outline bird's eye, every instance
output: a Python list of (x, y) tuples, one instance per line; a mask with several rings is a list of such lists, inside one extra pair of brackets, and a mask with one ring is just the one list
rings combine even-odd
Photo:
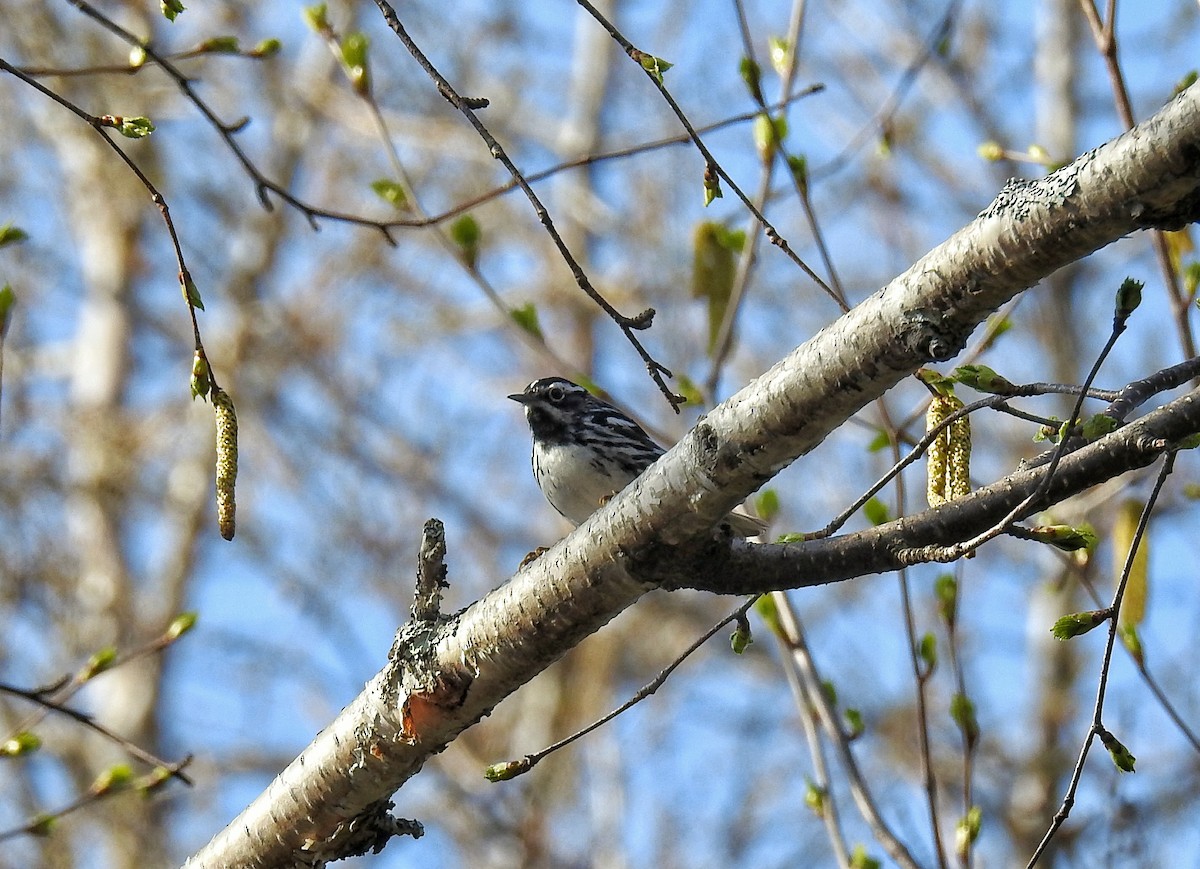
[(565, 391), (558, 385), (550, 387), (547, 391), (547, 396), (552, 403), (559, 403), (565, 398)]

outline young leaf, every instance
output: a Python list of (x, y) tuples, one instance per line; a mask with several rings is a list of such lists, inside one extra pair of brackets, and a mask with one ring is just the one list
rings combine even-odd
[(969, 364), (956, 367), (952, 373), (952, 377), (960, 383), (979, 391), (994, 394), (1009, 394), (1015, 389), (1013, 384), (986, 365), (976, 364)]
[(950, 711), (952, 719), (958, 726), (969, 746), (974, 745), (978, 739), (980, 732), (974, 704), (966, 695), (957, 692), (951, 700)]
[(882, 525), (890, 520), (891, 516), (889, 508), (883, 501), (876, 497), (872, 497), (866, 503), (863, 508), (865, 518), (874, 526)]
[(262, 40), (249, 52), (249, 56), (256, 58), (266, 58), (276, 55), (281, 49), (281, 41), (277, 38), (268, 38)]
[(199, 53), (222, 54), (237, 54), (240, 50), (239, 39), (235, 36), (225, 36), (221, 37), (210, 37), (199, 44), (195, 50)]
[(40, 737), (30, 731), (19, 731), (0, 743), (0, 757), (16, 757), (37, 751), (43, 745)]
[(964, 816), (957, 822), (955, 832), (955, 846), (956, 854), (961, 859), (966, 859), (972, 845), (977, 839), (981, 829), (982, 817), (982, 809), (977, 806), (972, 806)]
[(731, 245), (723, 242), (723, 236), (730, 232), (722, 225), (709, 220), (697, 225), (693, 235), (692, 297), (707, 300), (708, 326), (707, 353), (712, 355), (727, 310), (736, 274), (735, 252)]
[(1105, 728), (1100, 728), (1098, 734), (1104, 746), (1109, 752), (1116, 767), (1123, 772), (1134, 772), (1136, 759), (1122, 743)]
[(370, 92), (370, 80), (368, 70), (368, 56), (369, 40), (363, 32), (355, 31), (345, 35), (341, 41), (340, 47), (343, 65), (352, 86), (357, 94), (364, 95)]
[(11, 315), (15, 301), (15, 294), (10, 285), (6, 284), (0, 288), (0, 340), (1, 342), (6, 334), (11, 321)]
[(774, 519), (778, 514), (780, 507), (780, 503), (778, 492), (772, 488), (768, 488), (761, 491), (756, 498), (754, 503), (755, 511), (759, 517), (768, 522)]
[(761, 87), (762, 70), (759, 64), (750, 57), (742, 57), (739, 66), (739, 72), (750, 93), (751, 97), (759, 104), (766, 103)]
[(1114, 319), (1122, 322), (1129, 317), (1140, 304), (1144, 283), (1127, 277), (1117, 291), (1115, 304)]
[(642, 67), (660, 86), (664, 84), (664, 73), (674, 65), (661, 58), (633, 49), (631, 55)]
[(408, 202), (404, 187), (399, 182), (384, 178), (373, 181), (370, 186), (379, 197), (397, 209), (403, 211), (408, 209)]
[(750, 627), (749, 622), (743, 618), (739, 620), (737, 626), (730, 637), (731, 650), (736, 654), (743, 654), (746, 650), (753, 642), (753, 636)]
[(786, 39), (779, 37), (770, 37), (768, 40), (768, 51), (771, 64), (778, 75), (782, 76), (786, 74), (791, 50), (789, 43)]
[(28, 239), (28, 234), (23, 230), (12, 223), (8, 222), (0, 225), (0, 247), (20, 242)]
[(1110, 608), (1068, 614), (1058, 618), (1052, 628), (1052, 635), (1059, 640), (1066, 640), (1087, 633), (1106, 621), (1113, 614)]
[(1051, 545), (1063, 551), (1069, 552), (1094, 549), (1098, 541), (1097, 533), (1088, 526), (1050, 525), (1048, 526), (1037, 526), (1027, 529), (1029, 539)]
[(782, 115), (772, 118), (764, 112), (755, 117), (753, 128), (753, 133), (756, 149), (761, 160), (765, 163), (772, 159), (776, 151), (787, 135), (787, 127), (786, 118)]
[(459, 247), (465, 262), (473, 269), (477, 262), (482, 233), (479, 224), (471, 215), (467, 214), (454, 221), (449, 228), (450, 239)]
[(720, 184), (720, 176), (711, 164), (706, 166), (703, 179), (704, 193), (704, 207), (709, 206), (715, 199), (724, 197)]
[(523, 330), (540, 339), (543, 335), (539, 322), (536, 306), (531, 301), (522, 306), (509, 309), (510, 316)]
[(956, 622), (958, 595), (958, 583), (952, 574), (942, 574), (935, 582), (934, 590), (937, 601), (938, 612), (949, 628), (953, 628)]
[(198, 614), (193, 611), (186, 611), (176, 616), (170, 624), (164, 634), (166, 639), (173, 641), (192, 629), (198, 620)]
[[(1121, 605), (1119, 625), (1131, 627), (1139, 625), (1144, 619), (1148, 595), (1148, 564), (1150, 544), (1148, 525), (1147, 532), (1140, 541), (1133, 558)], [(1144, 505), (1136, 500), (1126, 500), (1120, 505), (1114, 522), (1112, 550), (1114, 583), (1119, 583), (1133, 543), (1133, 539)]]
[(325, 2), (306, 7), (301, 12), (306, 23), (311, 29), (320, 34), (324, 34), (332, 30), (327, 17), (327, 4)]

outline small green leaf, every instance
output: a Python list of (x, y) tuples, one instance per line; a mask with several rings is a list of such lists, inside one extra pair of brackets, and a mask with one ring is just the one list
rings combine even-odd
[(878, 452), (889, 447), (892, 443), (892, 439), (888, 432), (880, 428), (873, 439), (868, 443), (868, 452)]
[(1118, 320), (1123, 321), (1129, 317), (1140, 304), (1145, 283), (1126, 277), (1117, 291), (1115, 305), (1114, 318)]
[(807, 193), (808, 187), (808, 178), (807, 161), (805, 157), (800, 155), (789, 155), (787, 159), (788, 168), (798, 189), (803, 194)]
[(1144, 648), (1137, 629), (1136, 625), (1130, 624), (1121, 624), (1118, 628), (1118, 635), (1127, 650), (1140, 667), (1144, 665)]
[(20, 731), (0, 743), (0, 756), (9, 757), (16, 757), (28, 754), (38, 750), (42, 744), (40, 737), (29, 731)]
[(822, 694), (830, 705), (836, 707), (838, 702), (838, 695), (836, 687), (833, 681), (829, 680), (821, 680), (820, 687)]
[(1060, 433), (1063, 429), (1063, 425), (1057, 416), (1049, 417), (1051, 424), (1041, 426), (1034, 436), (1034, 441), (1037, 442), (1049, 441), (1054, 442), (1059, 438)]
[(780, 509), (780, 501), (778, 493), (774, 488), (768, 488), (761, 491), (757, 496), (754, 503), (755, 511), (759, 517), (768, 522), (772, 521), (778, 514)]
[(118, 653), (116, 647), (108, 646), (96, 652), (91, 656), (79, 675), (79, 681), (86, 681), (107, 670), (115, 663)]
[(953, 628), (956, 622), (958, 595), (958, 583), (952, 574), (942, 574), (935, 580), (934, 589), (939, 614), (948, 627)]
[(768, 52), (771, 64), (778, 75), (782, 76), (786, 75), (789, 62), (790, 46), (786, 39), (776, 36), (768, 38)]
[(190, 383), (190, 389), (193, 400), (198, 397), (203, 398), (207, 397), (211, 388), (211, 372), (206, 358), (202, 352), (198, 350), (194, 352)]
[(236, 54), (241, 50), (237, 36), (224, 36), (222, 37), (212, 37), (203, 41), (195, 50), (199, 53), (226, 54)]
[(1136, 759), (1122, 743), (1105, 728), (1099, 728), (1098, 734), (1104, 746), (1108, 751), (1116, 767), (1123, 772), (1134, 772)]
[(988, 366), (979, 364), (969, 364), (955, 368), (951, 375), (953, 379), (975, 390), (992, 394), (1011, 394), (1015, 387), (1010, 381), (998, 374)]
[(960, 859), (965, 860), (972, 846), (977, 839), (981, 829), (982, 821), (982, 809), (977, 806), (972, 806), (964, 817), (960, 818), (956, 825), (955, 836), (955, 842), (956, 854)]
[(302, 11), (303, 18), (308, 26), (316, 32), (323, 35), (329, 33), (332, 29), (327, 17), (327, 4), (323, 2), (311, 6), (305, 7)]
[(156, 766), (153, 770), (139, 778), (133, 783), (133, 787), (144, 796), (148, 796), (172, 778), (172, 771), (163, 766)]
[(819, 818), (823, 818), (826, 810), (827, 791), (817, 786), (814, 782), (806, 779), (806, 786), (804, 800), (806, 806)]
[(522, 306), (510, 309), (509, 313), (513, 320), (525, 331), (539, 339), (544, 338), (540, 327), (537, 309), (534, 303), (529, 302)]
[(1047, 149), (1037, 143), (1029, 145), (1026, 152), (1030, 161), (1043, 166), (1050, 166), (1052, 159)]
[(742, 619), (730, 637), (730, 643), (732, 651), (736, 654), (743, 654), (746, 650), (753, 642), (753, 636), (748, 621)]
[(1070, 552), (1081, 550), (1093, 551), (1098, 543), (1098, 536), (1093, 528), (1087, 525), (1075, 526), (1063, 525), (1055, 525), (1037, 526), (1026, 529), (1028, 538), (1035, 541), (1051, 545), (1063, 551)]
[(806, 533), (799, 532), (783, 533), (778, 536), (775, 542), (779, 544), (786, 544), (804, 542), (810, 538)]
[(641, 66), (660, 86), (664, 84), (664, 73), (674, 65), (661, 58), (633, 49), (631, 55)]
[(486, 768), (484, 774), (487, 781), (496, 782), (509, 780), (523, 773), (529, 769), (528, 758), (516, 761), (508, 761), (491, 765)]
[(267, 58), (276, 55), (281, 49), (281, 41), (277, 38), (268, 38), (260, 41), (249, 53), (250, 57), (261, 58)]
[(991, 162), (995, 162), (1004, 158), (1005, 152), (1003, 146), (997, 142), (989, 140), (982, 143), (977, 147), (977, 154), (981, 159)]
[(704, 299), (707, 303), (708, 336), (707, 351), (709, 355), (713, 354), (732, 292), (737, 270), (734, 249), (722, 239), (729, 232), (722, 224), (712, 221), (703, 221), (697, 225), (693, 235), (693, 260), (691, 290), (693, 298)]
[(753, 135), (756, 149), (761, 160), (765, 163), (771, 160), (787, 135), (787, 126), (786, 117), (782, 115), (772, 118), (764, 112), (755, 117), (753, 128)]
[(881, 869), (882, 863), (878, 860), (870, 857), (864, 845), (860, 844), (856, 844), (852, 850), (849, 866), (853, 869)]
[(0, 288), (0, 340), (2, 340), (6, 334), (11, 321), (11, 316), (16, 300), (15, 294), (10, 285), (6, 284)]
[(853, 740), (860, 736), (865, 730), (865, 724), (860, 710), (853, 708), (848, 708), (843, 711), (843, 716), (846, 726), (846, 736), (848, 740)]
[(96, 778), (89, 790), (95, 796), (99, 796), (114, 790), (121, 790), (132, 781), (133, 776), (131, 767), (127, 764), (116, 764), (103, 772)]
[(882, 525), (890, 520), (891, 516), (889, 508), (883, 501), (876, 497), (872, 497), (866, 503), (863, 508), (865, 518), (874, 526)]
[(964, 737), (968, 746), (973, 746), (978, 739), (980, 731), (974, 704), (965, 694), (957, 693), (951, 698), (950, 711), (952, 720), (956, 723)]
[(169, 641), (174, 641), (192, 629), (195, 625), (198, 619), (198, 614), (194, 611), (186, 611), (176, 616), (172, 621), (164, 633), (164, 638)]
[(1195, 299), (1197, 292), (1197, 288), (1200, 287), (1200, 262), (1191, 262), (1183, 270), (1184, 285), (1185, 291), (1189, 299)]
[(935, 670), (938, 662), (938, 655), (936, 638), (932, 632), (926, 632), (919, 641), (917, 650), (919, 658), (925, 666), (923, 675), (928, 676)]
[(0, 225), (0, 247), (24, 241), (28, 239), (28, 234), (22, 229), (16, 226), (11, 222)]
[(160, 4), (162, 13), (169, 21), (174, 22), (177, 16), (182, 13), (185, 9), (184, 5), (178, 0), (163, 0)]
[(53, 828), (57, 825), (57, 817), (46, 813), (43, 813), (36, 816), (27, 828), (32, 836), (47, 837), (53, 832)]
[(677, 379), (677, 388), (678, 392), (684, 399), (684, 404), (693, 406), (698, 405), (703, 405), (705, 402), (704, 395), (700, 387), (686, 375), (680, 374)]
[(1089, 632), (1109, 619), (1113, 613), (1110, 607), (1105, 609), (1073, 613), (1062, 616), (1055, 623), (1052, 628), (1052, 635), (1059, 640), (1066, 640)]
[(450, 238), (459, 248), (464, 260), (469, 267), (474, 268), (477, 262), (482, 233), (479, 225), (472, 215), (467, 214), (459, 218), (452, 223), (449, 229)]
[(707, 165), (705, 170), (703, 182), (704, 188), (704, 207), (709, 206), (715, 199), (724, 197), (721, 188), (719, 175), (711, 165)]
[(953, 395), (955, 380), (945, 376), (933, 369), (922, 368), (915, 371), (915, 376), (923, 383), (937, 391), (939, 394), (948, 395)]
[(1173, 92), (1173, 96), (1176, 96), (1184, 90), (1192, 86), (1197, 80), (1198, 76), (1198, 72), (1194, 70), (1186, 74), (1182, 80), (1176, 85)]
[(776, 603), (772, 595), (765, 594), (758, 597), (754, 605), (754, 610), (773, 633), (780, 637), (785, 636), (780, 622)]
[(1090, 442), (1094, 441), (1116, 430), (1119, 426), (1118, 420), (1104, 413), (1098, 413), (1083, 421), (1080, 428), (1080, 432), (1084, 439)]
[(1123, 626), (1136, 626), (1142, 622), (1146, 613), (1149, 590), (1150, 525), (1146, 529), (1138, 544), (1131, 561), (1130, 554), (1145, 505), (1138, 500), (1127, 499), (1118, 506), (1112, 533), (1112, 574), (1115, 587), (1121, 583), (1127, 561), (1131, 563), (1121, 604), (1119, 623)]
[(115, 128), (119, 134), (127, 138), (138, 139), (149, 136), (156, 128), (147, 117), (133, 117), (127, 118), (119, 116), (106, 116), (100, 118), (101, 125)]
[(409, 206), (404, 186), (400, 183), (387, 178), (374, 180), (370, 186), (379, 197), (400, 211), (408, 210)]
[(183, 280), (182, 287), (185, 300), (189, 305), (203, 311), (204, 307), (203, 301), (200, 292), (189, 274)]
[(345, 35), (341, 40), (340, 49), (344, 68), (356, 93), (363, 95), (370, 91), (370, 82), (368, 70), (368, 57), (369, 39), (363, 32), (355, 31)]
[(762, 73), (760, 65), (750, 57), (743, 57), (739, 64), (739, 72), (750, 93), (751, 97), (759, 104), (766, 103), (761, 87), (761, 81)]

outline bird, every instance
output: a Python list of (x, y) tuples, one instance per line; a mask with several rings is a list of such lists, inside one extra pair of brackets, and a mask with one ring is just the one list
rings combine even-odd
[[(532, 467), (537, 484), (551, 506), (574, 525), (579, 525), (656, 461), (666, 451), (640, 425), (619, 409), (597, 397), (580, 385), (561, 377), (553, 376), (532, 381), (522, 392), (506, 396), (523, 406), (532, 437)], [(765, 530), (765, 522), (744, 512), (733, 512), (724, 519), (735, 536), (752, 537)]]

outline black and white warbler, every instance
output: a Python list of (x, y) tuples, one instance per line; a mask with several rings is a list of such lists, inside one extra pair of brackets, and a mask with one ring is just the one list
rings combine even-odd
[[(507, 397), (524, 405), (526, 418), (533, 435), (532, 462), (535, 479), (546, 499), (556, 510), (575, 525), (579, 525), (612, 496), (627, 486), (665, 452), (637, 423), (615, 407), (598, 398), (579, 385), (560, 377), (548, 377), (531, 382), (524, 391)], [(731, 530), (739, 536), (753, 536), (763, 531), (764, 523), (749, 514), (734, 512), (726, 518)]]

